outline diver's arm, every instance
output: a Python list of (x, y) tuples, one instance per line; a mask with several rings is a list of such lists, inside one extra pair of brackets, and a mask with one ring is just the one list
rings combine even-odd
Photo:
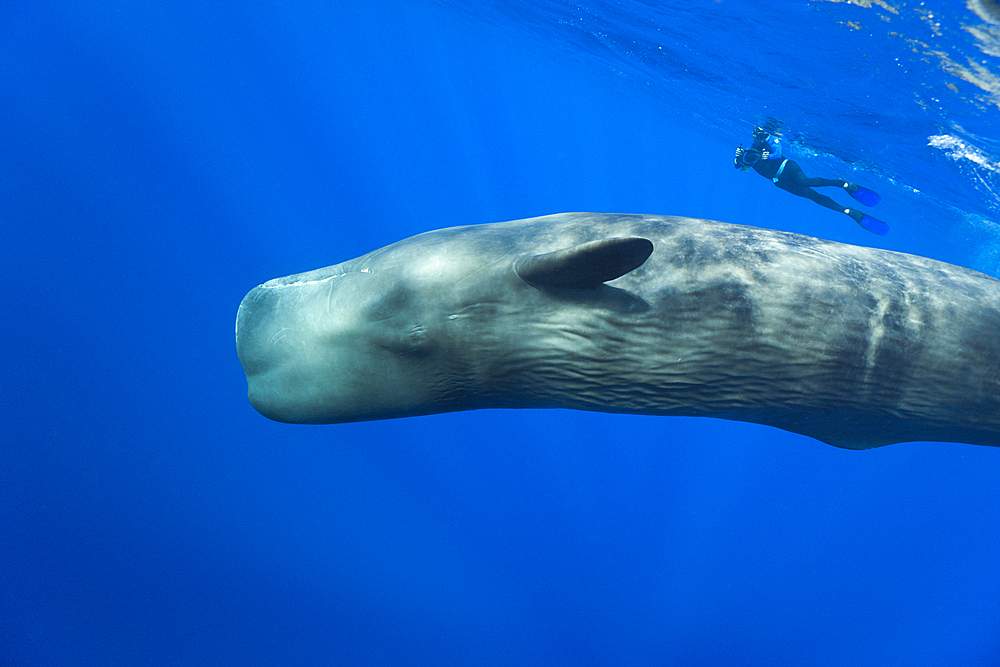
[(763, 142), (762, 153), (761, 158), (767, 160), (778, 160), (782, 159), (782, 154), (780, 140), (772, 135)]

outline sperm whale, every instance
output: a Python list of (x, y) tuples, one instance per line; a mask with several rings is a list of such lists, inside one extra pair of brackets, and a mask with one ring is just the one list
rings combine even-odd
[(860, 449), (907, 441), (936, 441), (1000, 446), (1000, 281), (968, 269), (917, 256), (853, 246), (785, 232), (693, 218), (626, 214), (569, 213), (426, 232), (334, 266), (269, 281), (247, 293), (237, 313), (236, 341), (252, 405), (267, 418), (294, 423), (337, 423), (486, 408), (562, 408), (636, 414), (702, 416), (766, 424), (841, 447)]

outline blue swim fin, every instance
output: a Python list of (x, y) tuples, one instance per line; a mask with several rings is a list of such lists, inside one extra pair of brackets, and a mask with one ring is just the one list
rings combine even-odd
[(888, 224), (878, 219), (863, 213), (861, 220), (857, 222), (866, 229), (871, 232), (878, 235), (884, 235), (888, 233), (889, 229)]
[(856, 200), (868, 207), (875, 207), (881, 200), (881, 196), (877, 193), (869, 189), (857, 185), (857, 191), (849, 194)]

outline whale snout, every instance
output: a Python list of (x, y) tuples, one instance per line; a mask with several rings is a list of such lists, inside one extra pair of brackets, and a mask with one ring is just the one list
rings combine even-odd
[(281, 398), (286, 395), (280, 381), (281, 368), (287, 361), (283, 349), (282, 341), (289, 333), (279, 324), (280, 318), (275, 316), (279, 300), (274, 290), (259, 285), (245, 296), (238, 309), (235, 332), (238, 357), (246, 375), (248, 386), (248, 396), (252, 406), (265, 416), (278, 421), (291, 421), (286, 415), (288, 401)]
[[(398, 368), (410, 357), (399, 352), (392, 336), (384, 333), (382, 320), (358, 319), (359, 301), (364, 303), (364, 295), (351, 288), (358, 285), (371, 286), (373, 278), (368, 274), (355, 273), (314, 276), (307, 274), (272, 280), (251, 290), (244, 298), (238, 310), (235, 330), (237, 353), (246, 375), (249, 401), (258, 412), (273, 420), (288, 423), (336, 423), (398, 415), (410, 409), (407, 404), (400, 408), (399, 392), (406, 393), (407, 376), (398, 376)], [(391, 392), (385, 389), (389, 378), (394, 378)]]
[(280, 422), (306, 423), (318, 421), (319, 417), (315, 413), (317, 384), (311, 351), (315, 349), (316, 336), (303, 312), (302, 304), (309, 299), (299, 289), (275, 287), (268, 283), (252, 289), (242, 301), (237, 314), (235, 331), (238, 356), (247, 378), (249, 402), (264, 416)]
[(250, 291), (244, 298), (239, 307), (236, 320), (236, 337), (237, 353), (245, 372), (249, 375), (263, 370), (269, 363), (270, 359), (267, 353), (266, 342), (274, 332), (269, 324), (273, 322), (271, 315), (273, 311), (273, 300), (268, 299), (268, 291), (259, 286)]

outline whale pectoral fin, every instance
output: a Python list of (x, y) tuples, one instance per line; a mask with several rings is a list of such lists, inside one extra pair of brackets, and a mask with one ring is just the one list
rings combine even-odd
[(535, 287), (574, 289), (594, 288), (607, 281), (613, 280), (632, 271), (642, 265), (653, 251), (653, 244), (649, 239), (637, 237), (596, 240), (549, 253), (522, 257), (514, 263), (515, 272), (527, 283)]

